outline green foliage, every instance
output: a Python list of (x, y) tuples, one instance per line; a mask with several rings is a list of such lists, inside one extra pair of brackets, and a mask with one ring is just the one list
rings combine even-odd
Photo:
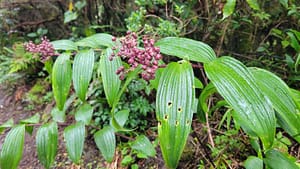
[(142, 153), (146, 155), (147, 156), (154, 157), (156, 153), (156, 152), (152, 144), (146, 136), (142, 135), (141, 135), (137, 137), (135, 141), (131, 144), (131, 147), (132, 149)]
[(93, 112), (93, 106), (92, 108), (89, 104), (85, 103), (86, 104), (81, 105), (79, 109), (76, 111), (75, 116), (76, 121), (82, 121), (85, 125), (89, 125), (92, 118)]
[(92, 50), (83, 50), (79, 52), (76, 55), (74, 59), (73, 66), (72, 77), (74, 88), (78, 97), (84, 102), (86, 99), (86, 95), (90, 81), (91, 81), (93, 70), (95, 57), (94, 55), (94, 51)]
[(250, 69), (254, 76), (257, 80), (259, 86), (262, 90), (264, 94), (265, 95), (269, 98), (276, 112), (275, 112), (278, 120), (278, 124), (300, 143), (300, 135), (299, 137), (300, 129), (300, 116), (298, 112), (298, 108), (292, 97), (291, 92), (290, 94), (289, 88), (280, 78), (270, 72), (267, 71), (262, 69), (253, 68), (251, 69)]
[(63, 110), (67, 97), (68, 96), (71, 84), (72, 76), (71, 67), (71, 63), (69, 59), (69, 54), (61, 54), (55, 62), (53, 66), (52, 79), (52, 87), (57, 106), (59, 110)]
[(55, 122), (51, 122), (53, 123), (45, 124), (39, 128), (39, 129), (36, 136), (36, 141), (38, 156), (39, 161), (41, 162), (46, 169), (48, 169), (53, 165), (57, 151), (58, 141), (58, 130), (57, 125)]
[(25, 134), (25, 125), (18, 125), (11, 129), (11, 130), (7, 135), (2, 146), (2, 148), (0, 156), (0, 165), (2, 169), (17, 169), (19, 163), (21, 159), (23, 151), (23, 147)]
[(109, 61), (109, 58), (113, 51), (109, 48), (108, 48), (102, 56), (100, 60), (99, 69), (100, 74), (101, 74), (103, 86), (105, 94), (105, 95), (110, 106), (112, 106), (114, 105), (116, 100), (119, 93), (120, 88), (121, 84), (121, 80), (119, 78), (115, 73), (120, 66), (121, 66), (121, 62), (120, 58), (116, 58), (112, 60), (114, 61)]
[(38, 61), (38, 57), (30, 53), (25, 51), (23, 43), (15, 43), (13, 47), (13, 51), (12, 52), (13, 56), (12, 63), (10, 63), (10, 69), (9, 73), (13, 73), (23, 71), (25, 71), (29, 69), (32, 69), (37, 62)]
[(78, 122), (78, 123), (71, 125), (64, 129), (64, 139), (66, 143), (66, 147), (70, 158), (73, 162), (78, 164), (82, 154), (84, 145), (85, 135), (85, 127), (83, 122)]
[[(67, 116), (74, 116), (77, 123), (66, 127), (64, 134), (70, 159), (78, 163), (81, 157), (85, 135), (85, 124), (94, 134), (95, 142), (106, 160), (112, 162), (117, 145), (120, 145), (123, 158), (122, 165), (137, 169), (137, 159), (155, 156), (154, 146), (145, 135), (138, 136), (123, 147), (117, 142), (124, 140), (115, 137), (115, 133), (132, 135), (148, 129), (151, 116), (154, 111), (154, 90), (158, 90), (156, 100), (159, 139), (161, 147), (167, 166), (175, 169), (191, 127), (180, 125), (192, 122), (192, 116), (198, 103), (198, 115), (201, 121), (209, 123), (212, 116), (221, 115), (218, 127), (226, 134), (214, 135), (215, 147), (210, 147), (216, 168), (229, 168), (233, 162), (228, 152), (233, 152), (237, 149), (243, 147), (237, 135), (240, 130), (239, 123), (250, 137), (249, 141), (257, 153), (257, 157), (249, 156), (244, 165), (246, 168), (265, 166), (271, 168), (282, 166), (295, 167), (295, 161), (286, 154), (294, 139), (299, 142), (299, 111), (299, 91), (290, 89), (285, 83), (298, 90), (300, 56), (299, 9), (299, 2), (283, 0), (275, 1), (268, 0), (264, 1), (251, 0), (241, 1), (232, 0), (222, 1), (201, 1), (157, 0), (153, 1), (137, 0), (133, 2), (118, 2), (114, 3), (79, 1), (69, 1), (69, 9), (65, 12), (64, 22), (70, 24), (62, 26), (68, 36), (72, 28), (71, 40), (59, 40), (51, 42), (58, 53), (73, 52), (58, 56), (54, 64), (49, 62), (44, 65), (50, 76), (57, 107), (53, 108), (51, 113), (53, 121), (64, 122)], [(171, 56), (164, 58), (167, 68), (161, 68), (156, 74), (156, 79), (148, 83), (137, 76), (140, 69), (130, 72), (122, 84), (115, 72), (121, 65), (128, 66), (118, 57), (112, 61), (108, 59), (112, 52), (111, 48), (120, 43), (112, 41), (112, 35), (98, 32), (110, 32), (114, 29), (113, 35), (120, 34), (124, 31), (125, 24), (130, 31), (159, 39), (155, 45), (160, 48), (162, 54)], [(11, 50), (9, 45), (0, 53), (0, 79), (7, 79), (20, 72), (27, 73), (38, 64), (36, 55), (25, 52), (22, 44), (17, 44)], [(3, 32), (5, 17), (0, 17), (0, 35), (1, 47), (14, 42), (16, 33)], [(51, 96), (43, 86), (37, 84), (27, 95), (28, 100), (42, 101), (41, 95), (46, 94), (49, 100)], [(42, 152), (39, 158), (44, 166), (48, 169), (53, 163), (55, 147), (51, 150), (47, 148), (38, 148)], [(47, 145), (46, 135), (56, 137), (57, 126), (50, 122), (53, 132), (43, 124), (38, 134)], [(218, 55), (230, 54), (252, 66), (261, 67), (271, 70), (274, 74), (261, 69), (250, 68), (230, 57), (217, 58), (213, 49), (206, 44), (212, 44)], [(19, 122), (25, 124), (26, 131), (32, 131), (33, 125), (40, 120), (35, 116)], [(32, 37), (42, 36), (53, 30), (49, 28), (38, 28), (36, 32), (22, 34)], [(211, 82), (203, 88), (202, 82), (195, 80), (185, 80), (193, 78), (191, 63), (200, 80)], [(13, 120), (0, 125), (0, 131), (14, 126)], [(275, 121), (292, 137), (286, 138), (279, 127), (275, 134)], [(187, 106), (188, 112), (178, 112), (177, 106)], [(188, 67), (189, 73), (179, 72), (183, 65)], [(174, 56), (189, 61), (174, 62)], [(195, 88), (200, 96), (198, 102), (194, 97)], [(75, 99), (74, 89), (80, 99)], [(73, 95), (68, 98), (70, 88)], [(138, 129), (133, 132), (125, 128)], [(262, 148), (257, 136), (262, 140)], [(7, 43), (9, 35), (12, 42)], [(168, 107), (169, 100), (173, 105)], [(195, 40), (181, 37), (182, 35)], [(11, 24), (16, 21), (10, 19)], [(279, 75), (285, 82), (275, 75)], [(89, 37), (82, 38), (83, 34)], [(177, 89), (171, 90), (174, 85)], [(274, 167), (273, 160), (277, 161)], [(128, 18), (123, 22), (124, 16)], [(42, 25), (47, 25), (47, 20)], [(203, 75), (208, 74), (208, 79)], [(171, 97), (161, 97), (166, 95)]]
[(100, 150), (102, 154), (106, 161), (111, 162), (112, 162), (114, 156), (116, 144), (116, 140), (114, 132), (114, 129), (111, 127), (107, 126), (105, 127), (94, 134), (94, 138), (97, 146)]
[(253, 75), (243, 64), (236, 60), (230, 57), (222, 57), (218, 59), (205, 65), (205, 70), (209, 79), (210, 79), (218, 91), (233, 108), (234, 108), (235, 112), (234, 116), (238, 122), (244, 129), (247, 133), (254, 136), (258, 136), (262, 141), (263, 145), (266, 150), (272, 146), (275, 135), (276, 122), (275, 121), (275, 114), (271, 106), (267, 97), (262, 97), (264, 94), (257, 85), (255, 79)]
[(195, 92), (193, 87), (194, 77), (192, 68), (189, 62), (185, 61), (181, 61), (177, 63), (176, 62), (170, 63), (164, 71), (160, 79), (160, 83), (158, 87), (156, 105), (156, 115), (158, 122), (158, 137), (160, 141), (160, 145), (165, 162), (168, 168), (176, 168), (185, 145), (191, 126), (195, 96)]
[(216, 56), (214, 52), (211, 47), (204, 43), (190, 39), (184, 38), (169, 37), (159, 40), (155, 45), (159, 47), (160, 47), (161, 53), (169, 55), (176, 56), (180, 58), (198, 62), (202, 62), (206, 63), (216, 59)]

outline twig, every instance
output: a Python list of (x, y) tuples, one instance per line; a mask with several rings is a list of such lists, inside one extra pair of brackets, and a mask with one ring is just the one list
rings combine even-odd
[[(206, 124), (208, 136), (209, 141), (212, 147), (214, 148), (215, 146), (211, 132), (210, 126), (209, 123), (208, 112), (209, 112), (208, 110), (205, 114), (206, 122)], [(212, 102), (212, 98), (210, 97), (208, 101), (208, 108), (210, 108)]]
[(38, 21), (34, 21), (24, 22), (17, 25), (12, 28), (13, 29), (15, 29), (19, 27), (31, 25), (37, 25), (42, 24), (46, 22), (50, 22), (56, 20), (56, 18), (50, 18), (52, 19), (47, 19)]
[(217, 55), (218, 56), (219, 56), (222, 48), (226, 32), (226, 31), (231, 20), (232, 19), (228, 19), (228, 20), (222, 30), (222, 34), (221, 38), (219, 42), (218, 48), (216, 53)]

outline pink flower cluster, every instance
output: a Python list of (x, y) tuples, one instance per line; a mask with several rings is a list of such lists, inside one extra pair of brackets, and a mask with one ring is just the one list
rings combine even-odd
[[(158, 63), (162, 58), (159, 47), (155, 47), (154, 44), (154, 39), (151, 39), (145, 36), (142, 40), (144, 45), (144, 49), (139, 48), (138, 45), (138, 38), (136, 34), (137, 33), (127, 32), (127, 35), (123, 38), (120, 39), (121, 46), (117, 52), (117, 47), (113, 47), (114, 53), (110, 56), (110, 60), (112, 60), (114, 56), (115, 58), (115, 53), (130, 65), (130, 68), (126, 69), (122, 65), (116, 72), (119, 76), (122, 81), (124, 79), (126, 74), (130, 71), (132, 71), (139, 66), (141, 66), (142, 70), (141, 76), (144, 80), (148, 81), (155, 78), (155, 73), (156, 71), (159, 67)], [(112, 41), (116, 42), (116, 38), (114, 37), (113, 37)]]
[(41, 38), (41, 43), (36, 45), (32, 41), (28, 41), (30, 42), (24, 44), (25, 48), (28, 52), (37, 53), (41, 55), (41, 60), (44, 61), (48, 60), (49, 58), (50, 57), (55, 55), (55, 51), (53, 46), (50, 42), (48, 38), (45, 36)]

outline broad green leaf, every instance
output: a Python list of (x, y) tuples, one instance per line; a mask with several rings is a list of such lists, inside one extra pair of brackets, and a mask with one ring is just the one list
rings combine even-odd
[(65, 110), (60, 110), (56, 107), (54, 107), (51, 111), (51, 115), (54, 121), (59, 122), (64, 122), (66, 117), (65, 112)]
[(79, 97), (82, 102), (85, 102), (87, 90), (91, 79), (92, 77), (93, 70), (95, 57), (94, 55), (94, 51), (92, 50), (81, 50), (81, 51), (77, 53), (74, 59), (73, 65), (73, 69), (72, 76), (74, 88), (78, 97)]
[(86, 103), (82, 105), (81, 105), (79, 109), (76, 111), (75, 116), (76, 121), (79, 121), (77, 122), (81, 121), (86, 125), (88, 125), (90, 122), (92, 118), (93, 112), (93, 107), (90, 105)]
[(84, 123), (80, 122), (76, 122), (78, 123), (68, 126), (64, 131), (64, 139), (66, 143), (66, 146), (68, 154), (70, 158), (73, 162), (78, 164), (79, 161), (81, 157), (83, 151), (85, 136), (85, 128)]
[(247, 169), (263, 169), (263, 160), (257, 157), (253, 156), (249, 156), (245, 162), (244, 163), (244, 167)]
[(255, 10), (260, 10), (260, 8), (257, 0), (246, 0), (250, 7)]
[(132, 149), (142, 153), (148, 156), (153, 157), (154, 157), (156, 153), (155, 149), (149, 139), (144, 135), (139, 135), (136, 139), (132, 144), (131, 147)]
[(70, 55), (68, 54), (61, 54), (57, 59), (54, 64), (53, 68), (52, 77), (52, 87), (56, 104), (59, 110), (63, 110), (67, 97), (68, 96), (71, 84), (72, 76), (71, 63), (69, 59)]
[(58, 40), (56, 41), (52, 41), (51, 43), (53, 46), (55, 50), (77, 50), (77, 46), (73, 41), (69, 40)]
[(192, 61), (201, 62), (206, 63), (216, 59), (216, 56), (212, 48), (208, 45), (202, 42), (193, 40), (192, 39), (173, 37), (169, 37), (161, 39), (154, 44), (159, 47), (160, 47), (160, 49), (161, 53), (169, 55), (176, 56), (180, 58)]
[(14, 126), (14, 122), (13, 118), (12, 118), (8, 120), (0, 126), (0, 134), (7, 128), (13, 127)]
[(19, 163), (21, 159), (23, 151), (24, 140), (25, 134), (25, 125), (18, 125), (10, 130), (10, 131), (7, 135), (2, 146), (2, 148), (0, 156), (0, 163), (1, 169), (17, 169)]
[(43, 165), (46, 169), (49, 169), (52, 165), (54, 163), (58, 145), (58, 128), (56, 123), (55, 122), (51, 122), (53, 123), (45, 124), (38, 129), (36, 137), (36, 142), (38, 157), (39, 160)]
[(113, 47), (115, 45), (112, 39), (113, 36), (109, 34), (101, 33), (99, 33), (85, 38), (77, 42), (76, 41), (76, 45), (86, 47), (96, 48), (107, 47)]
[(233, 115), (234, 117), (248, 134), (258, 136), (261, 140), (265, 149), (268, 149), (272, 146), (275, 135), (276, 121), (275, 114), (272, 108), (272, 106), (268, 98), (264, 94), (261, 90), (256, 83), (256, 80), (253, 75), (242, 63), (235, 59), (231, 57), (224, 56), (212, 62), (205, 64), (204, 65), (207, 75), (218, 91), (233, 109), (235, 110)]
[(189, 62), (182, 60), (184, 61), (170, 63), (165, 69), (160, 80), (156, 97), (156, 115), (158, 122), (158, 136), (160, 143), (161, 150), (167, 167), (172, 168), (176, 168), (177, 165), (183, 151), (188, 135), (190, 131), (193, 114), (194, 103), (195, 97), (195, 89), (193, 88), (194, 76), (192, 67)]
[(114, 129), (111, 127), (107, 126), (105, 127), (94, 134), (94, 139), (96, 143), (97, 146), (101, 152), (105, 160), (109, 162), (112, 162), (114, 156), (116, 144), (116, 140), (114, 132)]
[(224, 4), (223, 13), (223, 18), (221, 19), (224, 19), (231, 15), (232, 15), (233, 11), (234, 12), (236, 4), (236, 0), (227, 0), (225, 6)]
[(265, 155), (267, 157), (265, 158), (264, 159), (264, 163), (271, 169), (299, 169), (299, 168), (296, 164), (294, 160), (292, 160), (286, 155), (274, 149), (270, 149), (272, 150), (267, 151)]
[(119, 91), (121, 83), (121, 81), (116, 73), (117, 69), (122, 66), (121, 60), (119, 57), (115, 57), (111, 62), (109, 59), (109, 58), (113, 51), (109, 48), (108, 48), (101, 57), (100, 61), (99, 70), (101, 74), (102, 81), (105, 94), (105, 95), (110, 106), (112, 106), (115, 101), (117, 98)]
[(291, 94), (288, 86), (278, 77), (274, 74), (266, 70), (261, 69), (257, 68), (250, 68), (251, 71), (256, 79), (256, 81), (262, 91), (263, 91), (264, 95), (268, 97), (276, 111), (275, 112), (277, 119), (277, 121), (282, 128), (293, 137), (300, 143), (300, 114), (297, 114), (298, 110), (296, 105)]
[(125, 124), (128, 119), (129, 113), (131, 111), (127, 110), (122, 110), (118, 112), (114, 115), (114, 116), (116, 120), (121, 127), (124, 127)]

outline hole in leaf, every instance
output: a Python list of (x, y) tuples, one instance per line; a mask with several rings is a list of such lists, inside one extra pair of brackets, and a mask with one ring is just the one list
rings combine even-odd
[(186, 123), (188, 126), (190, 124), (190, 120), (187, 120)]
[(172, 102), (170, 101), (167, 103), (170, 108), (172, 106)]
[(177, 112), (182, 112), (182, 108), (180, 107), (179, 106), (177, 110), (179, 111)]
[(179, 123), (176, 119), (175, 126), (178, 126), (179, 124)]
[(161, 126), (161, 121), (158, 121), (158, 126)]
[(168, 120), (168, 116), (167, 113), (164, 117), (165, 120)]

